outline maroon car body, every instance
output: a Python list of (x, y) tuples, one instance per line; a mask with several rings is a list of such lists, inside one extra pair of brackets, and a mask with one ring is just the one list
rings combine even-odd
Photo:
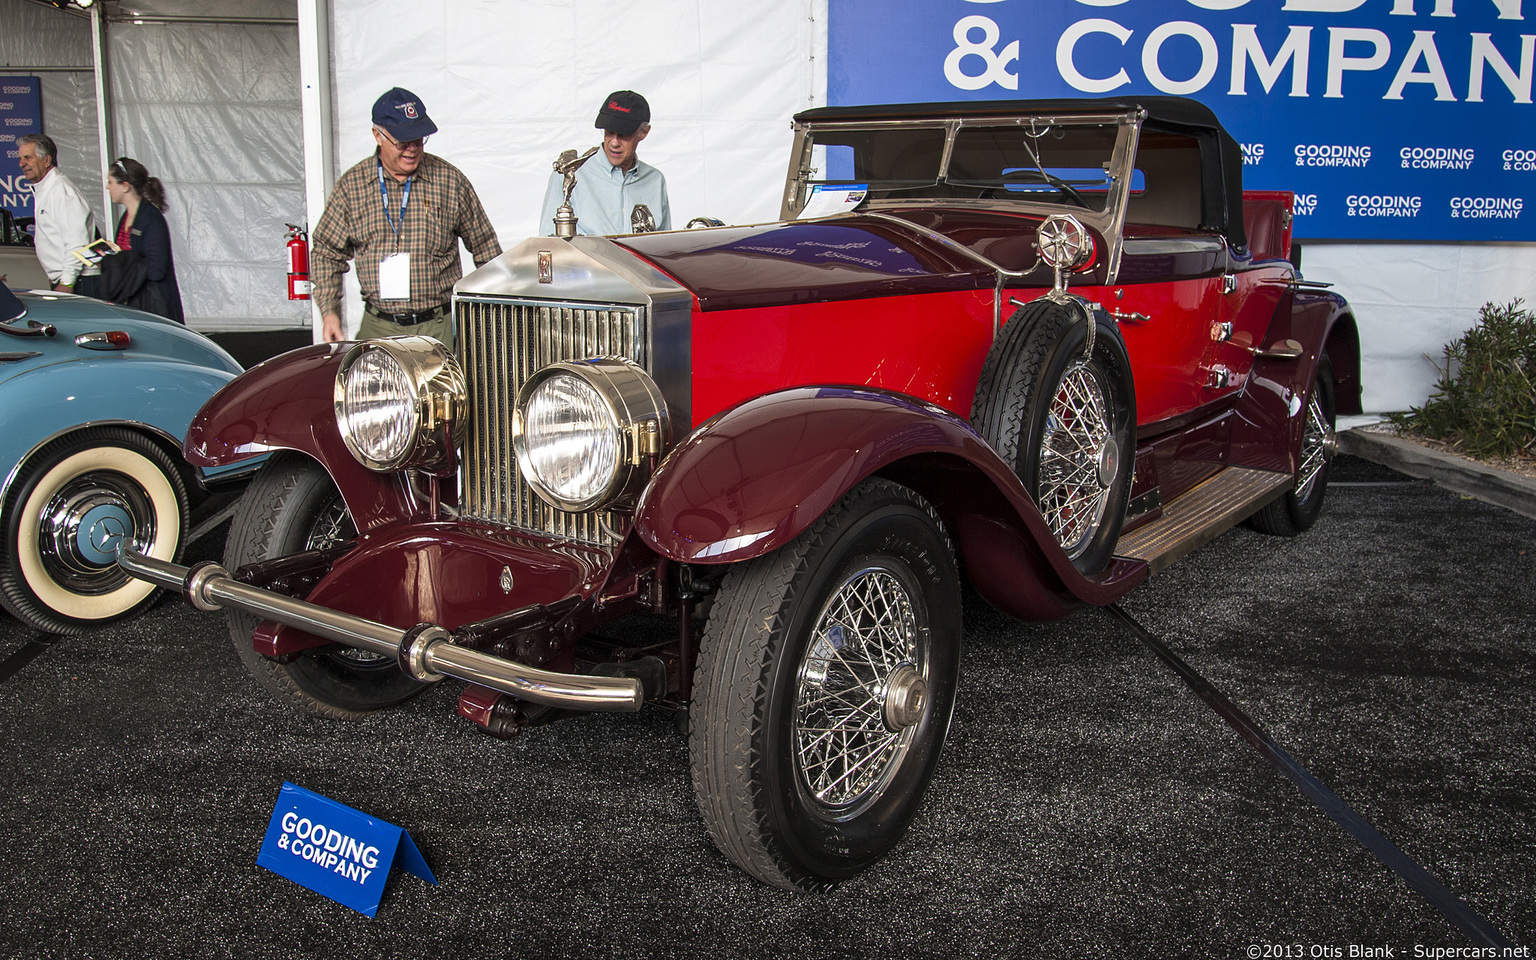
[[(1241, 192), (1241, 154), (1208, 110), (1188, 100), (1026, 101), (815, 109), (799, 116), (781, 222), (617, 237), (532, 238), (463, 280), (455, 290), (456, 353), (419, 338), (307, 347), (252, 369), (208, 403), (189, 432), (185, 455), (202, 467), (275, 452), (233, 524), (225, 564), (185, 569), (125, 555), (128, 570), (183, 589), (197, 606), (228, 609), (237, 650), (268, 689), (319, 713), (346, 717), (398, 703), (445, 675), (466, 679), (459, 712), (503, 737), (563, 710), (675, 709), (688, 724), (696, 793), (711, 836), (725, 854), (763, 881), (804, 890), (825, 886), (868, 866), (901, 837), (936, 764), (951, 712), (960, 652), (960, 579), (1014, 617), (1049, 620), (1114, 601), (1158, 569), (1239, 521), (1282, 535), (1304, 531), (1321, 511), (1335, 412), (1359, 412), (1358, 335), (1343, 299), (1304, 280), (1290, 261), (1289, 194)], [(666, 634), (625, 629), (632, 613), (674, 617)], [(806, 218), (826, 198), (846, 200), (853, 212)]]

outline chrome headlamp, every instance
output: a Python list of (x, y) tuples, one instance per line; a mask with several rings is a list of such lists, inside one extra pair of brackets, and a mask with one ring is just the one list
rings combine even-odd
[(658, 386), (638, 365), (617, 357), (551, 364), (529, 378), (520, 391), (513, 421), (513, 446), (520, 471), (539, 496), (562, 511), (579, 512), (603, 508), (634, 494), (648, 473), (644, 468), (650, 456), (662, 453), (670, 438), (670, 417)]
[(334, 407), (340, 435), (354, 458), (373, 471), (390, 472), (408, 468), (436, 469), (450, 465), (467, 408), (467, 388), (462, 369), (443, 344), (431, 337), (411, 336), (365, 341), (354, 346), (343, 358), (337, 372), (334, 389)]
[(1037, 229), (1037, 242), (1040, 254), (1046, 263), (1057, 270), (1075, 270), (1086, 266), (1092, 259), (1094, 252), (1094, 243), (1091, 235), (1084, 225), (1075, 217), (1070, 215), (1051, 215)]
[(1067, 272), (1084, 270), (1093, 263), (1096, 251), (1092, 235), (1079, 219), (1070, 215), (1059, 214), (1046, 217), (1037, 230), (1037, 247), (1041, 257), (1054, 271), (1054, 284), (1049, 297), (1058, 300), (1066, 296)]

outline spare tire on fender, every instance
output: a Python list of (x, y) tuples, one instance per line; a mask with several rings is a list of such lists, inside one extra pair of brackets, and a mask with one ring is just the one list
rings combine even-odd
[[(987, 355), (973, 403), (971, 423), (1002, 459), (1012, 467), (1074, 565), (1084, 573), (1095, 573), (1109, 564), (1124, 521), (1135, 457), (1135, 393), (1129, 360), (1121, 334), (1112, 319), (1099, 307), (1073, 297), (1062, 301), (1043, 298), (1022, 306), (1005, 324)], [(1089, 323), (1094, 328), (1091, 355), (1087, 354)]]

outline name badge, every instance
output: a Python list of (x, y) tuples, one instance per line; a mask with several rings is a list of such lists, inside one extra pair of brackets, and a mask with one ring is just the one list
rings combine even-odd
[(405, 252), (389, 254), (381, 259), (379, 269), (379, 296), (381, 300), (410, 300), (410, 254)]
[(391, 867), (397, 857), (401, 868), (431, 883), (437, 883), (413, 841), (402, 828), (285, 781), (256, 861), (259, 865), (372, 918), (376, 915)]

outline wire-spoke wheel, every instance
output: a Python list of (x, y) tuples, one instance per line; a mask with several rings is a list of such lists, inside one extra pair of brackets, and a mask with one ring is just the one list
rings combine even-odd
[(953, 708), (960, 651), (959, 581), (952, 546), (933, 508), (908, 489), (879, 479), (859, 485), (791, 545), (732, 569), (716, 596), (698, 655), (691, 708), (690, 749), (695, 793), (710, 836), (723, 853), (760, 880), (790, 889), (822, 889), (865, 868), (890, 849), (906, 831), (937, 762)]
[(1322, 512), (1326, 494), (1330, 461), (1334, 444), (1335, 406), (1335, 390), (1329, 357), (1325, 354), (1320, 358), (1312, 389), (1302, 415), (1295, 481), (1292, 489), (1250, 518), (1249, 525), (1262, 532), (1282, 536), (1294, 536), (1312, 527)]
[(904, 584), (884, 568), (860, 569), (832, 595), (813, 632), (813, 638), (799, 671), (794, 725), (795, 763), (799, 786), (830, 813), (856, 813), (863, 801), (879, 795), (910, 745), (926, 692), (926, 683), (915, 661), (919, 654), (913, 600)]
[[(357, 535), (347, 506), (328, 474), (315, 462), (296, 455), (278, 455), (268, 462), (244, 494), (227, 538), (224, 566), (232, 572), (245, 564), (333, 546)], [(372, 711), (398, 704), (427, 687), (406, 675), (392, 658), (339, 644), (318, 647), (279, 661), (265, 657), (252, 648), (252, 633), (261, 618), (232, 609), (226, 613), (232, 642), (244, 665), (263, 686), (280, 699), (317, 714), (340, 719), (356, 719)]]
[(1102, 521), (1113, 489), (1104, 476), (1105, 459), (1118, 456), (1108, 409), (1108, 391), (1091, 365), (1081, 361), (1072, 364), (1063, 376), (1048, 409), (1034, 485), (1039, 507), (1057, 540), (1071, 557), (1079, 557)]
[(1103, 568), (1111, 559), (1124, 517), (1134, 462), (1134, 393), (1125, 346), (1112, 321), (1095, 309), (1093, 346), (1088, 354), (1088, 319), (1082, 309), (1039, 299), (1019, 309), (1005, 326), (987, 356), (973, 405), (971, 423), (1018, 476), (1064, 551), (1080, 570), (1091, 573)]

